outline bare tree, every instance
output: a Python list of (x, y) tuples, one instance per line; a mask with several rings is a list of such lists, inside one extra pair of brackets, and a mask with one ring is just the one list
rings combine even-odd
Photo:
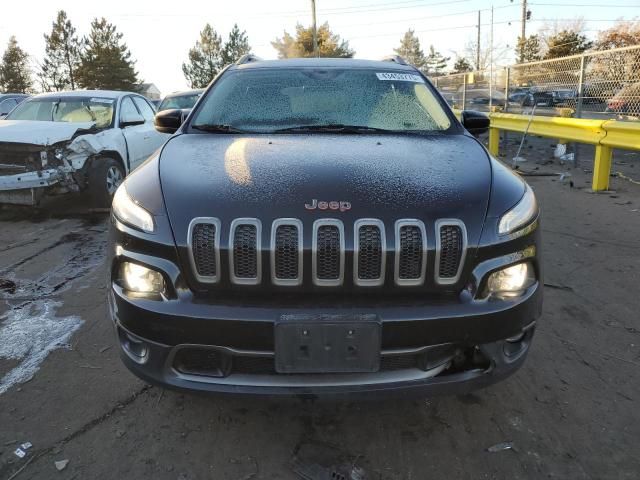
[(493, 58), (494, 67), (499, 64), (503, 64), (508, 57), (509, 53), (509, 47), (502, 43), (495, 43), (491, 49), (489, 37), (481, 39), (480, 53), (479, 57), (480, 61), (478, 65), (477, 60), (477, 39), (471, 39), (468, 41), (462, 54), (456, 54), (460, 57), (466, 58), (476, 70), (482, 70), (489, 69), (491, 60)]

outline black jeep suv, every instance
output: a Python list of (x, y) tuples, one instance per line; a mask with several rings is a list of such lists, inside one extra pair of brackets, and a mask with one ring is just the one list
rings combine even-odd
[(491, 157), (474, 135), (488, 129), (488, 119), (472, 112), (463, 112), (461, 124), (424, 75), (401, 60), (303, 59), (266, 62), (248, 56), (220, 73), (182, 124), (183, 110), (169, 110), (156, 116), (157, 129), (174, 133), (161, 150), (125, 180), (114, 197), (111, 220), (108, 301), (123, 361), (137, 375), (155, 384), (202, 391), (272, 395), (383, 394), (410, 391), (422, 394), (469, 391), (504, 378), (523, 365), (541, 309), (542, 285), (539, 252), (539, 213), (534, 194), (524, 181)]

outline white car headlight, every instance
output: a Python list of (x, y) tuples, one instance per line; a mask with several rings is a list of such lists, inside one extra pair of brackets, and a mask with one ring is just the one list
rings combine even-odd
[(521, 295), (527, 288), (534, 284), (535, 280), (535, 273), (532, 265), (528, 262), (524, 262), (501, 269), (492, 273), (487, 280), (487, 294), (503, 297), (513, 297)]
[(510, 210), (501, 217), (498, 228), (498, 232), (500, 235), (512, 233), (531, 222), (537, 214), (538, 210), (537, 202), (534, 194), (530, 187), (526, 184), (525, 192), (521, 200)]
[(114, 195), (112, 206), (112, 210), (117, 219), (128, 225), (150, 233), (154, 232), (154, 225), (153, 216), (146, 210), (136, 203), (128, 194), (125, 186), (127, 182), (123, 182)]

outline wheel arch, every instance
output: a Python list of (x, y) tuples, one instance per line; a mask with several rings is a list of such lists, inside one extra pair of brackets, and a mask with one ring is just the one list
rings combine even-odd
[(119, 163), (123, 170), (125, 177), (128, 175), (129, 171), (125, 162), (120, 153), (116, 150), (103, 150), (98, 153), (92, 156), (91, 160), (91, 164), (97, 161), (102, 157), (106, 157), (111, 158), (115, 160)]

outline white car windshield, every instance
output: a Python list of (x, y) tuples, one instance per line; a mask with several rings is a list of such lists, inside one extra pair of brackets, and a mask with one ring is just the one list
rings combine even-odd
[(112, 125), (115, 100), (107, 98), (87, 97), (77, 97), (65, 97), (35, 98), (23, 102), (10, 113), (6, 120), (21, 120), (81, 123), (92, 122), (99, 128), (105, 128)]

